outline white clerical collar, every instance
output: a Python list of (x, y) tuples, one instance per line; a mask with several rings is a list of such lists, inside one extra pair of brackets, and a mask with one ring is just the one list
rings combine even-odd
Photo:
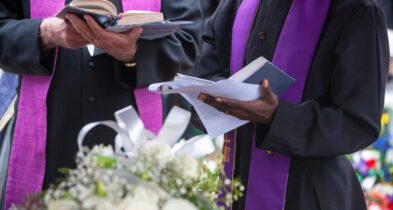
[(92, 44), (88, 44), (87, 46), (86, 44), (86, 47), (91, 57), (93, 57), (104, 53), (104, 51), (102, 49), (98, 48), (97, 48), (93, 45)]

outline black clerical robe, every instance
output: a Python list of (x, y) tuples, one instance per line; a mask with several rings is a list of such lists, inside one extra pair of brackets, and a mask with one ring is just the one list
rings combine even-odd
[(382, 9), (383, 9), (387, 22), (387, 24), (388, 28), (393, 29), (393, 1), (391, 0), (380, 0)]
[(203, 13), (204, 20), (207, 20), (215, 11), (218, 5), (220, 0), (201, 0), (201, 6)]
[[(315, 52), (306, 82), (301, 104), (297, 105), (281, 100), (270, 125), (256, 124), (256, 146), (262, 150), (292, 155), (287, 187), (285, 205), (285, 210), (359, 210), (366, 209), (363, 193), (351, 165), (345, 156), (369, 145), (378, 137), (380, 128), (380, 117), (383, 109), (385, 85), (387, 77), (389, 54), (385, 20), (381, 10), (374, 0), (332, 0), (325, 24)], [(240, 0), (221, 1), (218, 10), (209, 22), (204, 33), (202, 50), (195, 74), (206, 78), (229, 77), (232, 26)], [(281, 31), (292, 2), (291, 0), (262, 0), (251, 31), (246, 51), (245, 65), (260, 56), (272, 60)], [(253, 130), (253, 125), (249, 124), (238, 129), (236, 144), (235, 176), (239, 176), (247, 187)], [(245, 197), (236, 204), (236, 209), (244, 209)]]
[[(153, 41), (139, 40), (136, 58), (137, 67), (132, 69), (127, 68), (120, 62), (106, 54), (91, 57), (86, 48), (75, 50), (60, 48), (55, 72), (51, 73), (55, 52), (41, 53), (39, 48), (37, 31), (42, 20), (30, 20), (30, 8), (28, 0), (1, 0), (0, 5), (0, 67), (9, 72), (24, 75), (28, 74), (43, 75), (54, 74), (47, 98), (48, 120), (45, 181), (44, 188), (60, 176), (57, 168), (64, 167), (73, 167), (75, 163), (74, 156), (77, 151), (77, 134), (82, 127), (90, 122), (106, 120), (114, 120), (113, 112), (130, 105), (135, 105), (135, 100), (132, 89), (144, 87), (152, 83), (171, 80), (176, 72), (185, 70), (191, 67), (198, 54), (201, 25), (201, 12), (199, 0), (189, 0), (180, 2), (175, 0), (162, 0), (162, 10), (166, 19), (195, 21), (190, 25), (170, 36)], [(87, 144), (112, 143), (116, 133), (106, 128), (99, 127), (90, 132), (86, 140)], [(118, 11), (122, 11), (121, 0), (112, 0)]]

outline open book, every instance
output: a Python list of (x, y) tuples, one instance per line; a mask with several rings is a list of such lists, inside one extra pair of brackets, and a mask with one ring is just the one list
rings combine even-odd
[(260, 57), (229, 78), (217, 82), (184, 75), (178, 74), (173, 81), (162, 83), (153, 84), (149, 86), (149, 91), (167, 94), (178, 93), (184, 97), (194, 108), (206, 129), (209, 135), (213, 138), (237, 128), (249, 122), (226, 114), (219, 111), (213, 107), (204, 103), (197, 98), (200, 93), (205, 93), (214, 96), (247, 101), (256, 100), (262, 96), (260, 90), (259, 84), (262, 80), (267, 79), (272, 89), (276, 94), (280, 94), (292, 84), (295, 80), (277, 67), (262, 57)]
[(74, 0), (69, 4), (67, 5), (55, 16), (64, 20), (67, 13), (73, 13), (81, 16), (86, 14), (92, 16), (96, 21), (100, 25), (107, 30), (118, 33), (126, 32), (131, 30), (134, 28), (139, 26), (144, 28), (144, 32), (142, 33), (141, 38), (148, 39), (154, 39), (164, 37), (173, 33), (180, 29), (182, 25), (190, 24), (193, 22), (185, 21), (173, 21), (164, 20), (164, 16), (163, 13), (158, 12), (131, 10), (127, 11), (119, 15), (115, 5), (111, 2), (107, 0)]

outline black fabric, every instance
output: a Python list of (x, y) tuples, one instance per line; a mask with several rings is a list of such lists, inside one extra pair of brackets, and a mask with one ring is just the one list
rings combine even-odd
[(383, 9), (384, 13), (386, 17), (388, 28), (393, 29), (393, 1), (391, 0), (380, 0), (382, 9)]
[[(281, 99), (271, 125), (256, 124), (257, 145), (260, 149), (287, 154), (292, 156), (289, 174), (285, 206), (285, 210), (309, 210), (322, 209), (359, 210), (366, 209), (364, 197), (356, 176), (349, 162), (344, 155), (354, 152), (371, 144), (378, 136), (380, 128), (380, 117), (382, 113), (389, 58), (389, 53), (385, 18), (375, 0), (332, 0), (331, 6), (309, 72), (301, 105), (293, 105)], [(220, 1), (219, 9), (209, 22), (204, 34), (204, 43), (199, 61), (197, 75), (207, 78), (228, 76), (229, 72), (231, 37), (232, 27), (237, 7), (242, 0)], [(272, 60), (283, 25), (292, 1), (288, 0), (264, 0), (260, 6), (247, 47), (245, 65), (261, 55)], [(251, 138), (246, 126), (238, 130), (235, 172), (247, 186), (250, 150)], [(235, 209), (244, 209), (244, 199), (237, 203)]]
[(204, 20), (207, 20), (215, 11), (218, 5), (220, 0), (201, 0), (201, 7), (203, 12), (203, 16)]
[[(196, 113), (192, 106), (188, 101), (178, 94), (168, 94), (162, 96), (163, 100), (163, 108), (164, 112), (163, 114), (165, 118), (168, 115), (173, 106), (177, 106), (190, 111), (193, 113)], [(220, 0), (200, 0), (200, 2), (203, 14), (203, 23), (205, 26), (207, 22), (216, 10), (218, 6)], [(205, 130), (202, 124), (196, 114), (193, 114), (191, 119), (192, 123), (190, 123), (183, 135), (182, 138), (187, 139), (191, 138), (200, 132)], [(196, 75), (196, 71), (195, 66), (189, 70), (182, 73), (188, 75)], [(203, 43), (200, 44), (203, 45)]]
[(4, 156), (5, 160), (1, 158), (0, 161), (1, 165), (0, 169), (5, 171), (0, 171), (0, 182), (2, 187), (0, 187), (0, 210), (4, 209), (5, 196), (6, 190), (6, 184), (8, 168), (7, 160), (10, 158), (10, 150), (9, 146), (5, 147), (5, 143), (7, 142), (7, 144), (12, 144), (13, 140), (14, 127), (16, 119), (15, 115), (13, 118), (11, 118), (7, 125), (2, 132), (4, 132), (2, 137), (3, 139), (3, 144), (2, 142), (3, 147), (0, 150), (1, 153), (4, 153), (1, 155), (8, 154), (8, 156)]
[[(176, 72), (183, 71), (191, 67), (199, 53), (200, 31), (202, 27), (202, 14), (199, 0), (189, 0), (180, 2), (176, 0), (162, 0), (162, 11), (166, 19), (195, 21), (190, 25), (168, 37), (152, 41), (138, 40), (137, 67), (128, 69), (106, 53), (91, 58), (86, 48), (77, 50), (59, 49), (57, 64), (47, 98), (48, 116), (48, 124), (46, 158), (46, 174), (44, 182), (45, 188), (61, 175), (56, 170), (61, 167), (75, 167), (74, 156), (77, 150), (76, 137), (82, 126), (93, 121), (114, 120), (114, 112), (129, 105), (136, 105), (132, 90), (156, 82), (171, 80)], [(44, 55), (40, 54), (37, 35), (38, 29), (42, 20), (30, 20), (30, 7), (27, 0), (1, 0), (0, 5), (0, 67), (7, 71), (23, 75), (28, 74), (40, 74), (47, 75), (51, 74), (54, 52)], [(88, 134), (86, 141), (87, 145), (102, 143), (109, 144), (113, 142), (114, 132), (106, 128), (98, 127)], [(118, 10), (122, 12), (121, 0), (112, 0)]]

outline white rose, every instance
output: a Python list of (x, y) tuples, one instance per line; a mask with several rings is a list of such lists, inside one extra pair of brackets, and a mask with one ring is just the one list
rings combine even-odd
[(159, 186), (158, 183), (156, 183), (152, 182), (148, 184), (151, 186), (149, 186), (161, 200), (167, 200), (168, 198), (168, 193)]
[(162, 209), (163, 210), (198, 210), (198, 209), (195, 205), (188, 201), (184, 199), (172, 199), (165, 203), (165, 204)]
[(156, 204), (159, 202), (160, 197), (153, 189), (141, 186), (137, 186), (134, 192), (134, 194), (133, 198), (137, 200), (143, 201), (151, 203)]
[(161, 162), (159, 163), (165, 164), (172, 160), (173, 160), (174, 155), (169, 145), (163, 142), (157, 141), (148, 141), (141, 145), (138, 150), (138, 154), (146, 157), (155, 159), (155, 160)]
[(127, 197), (129, 198), (124, 199), (116, 208), (113, 209), (124, 210), (159, 210), (158, 206), (155, 204), (151, 203), (141, 200), (136, 200), (138, 199)]
[(48, 205), (48, 210), (79, 210), (79, 206), (78, 205), (75, 201), (71, 200), (56, 200), (54, 201), (50, 201)]
[(116, 209), (115, 204), (114, 206), (111, 202), (104, 198), (97, 197), (93, 196), (95, 197), (90, 197), (83, 201), (82, 205), (84, 209), (104, 210), (111, 210)]
[(193, 157), (189, 155), (179, 155), (181, 156), (176, 156), (173, 163), (173, 170), (181, 177), (187, 179), (196, 179), (199, 175), (199, 165), (196, 159)]

